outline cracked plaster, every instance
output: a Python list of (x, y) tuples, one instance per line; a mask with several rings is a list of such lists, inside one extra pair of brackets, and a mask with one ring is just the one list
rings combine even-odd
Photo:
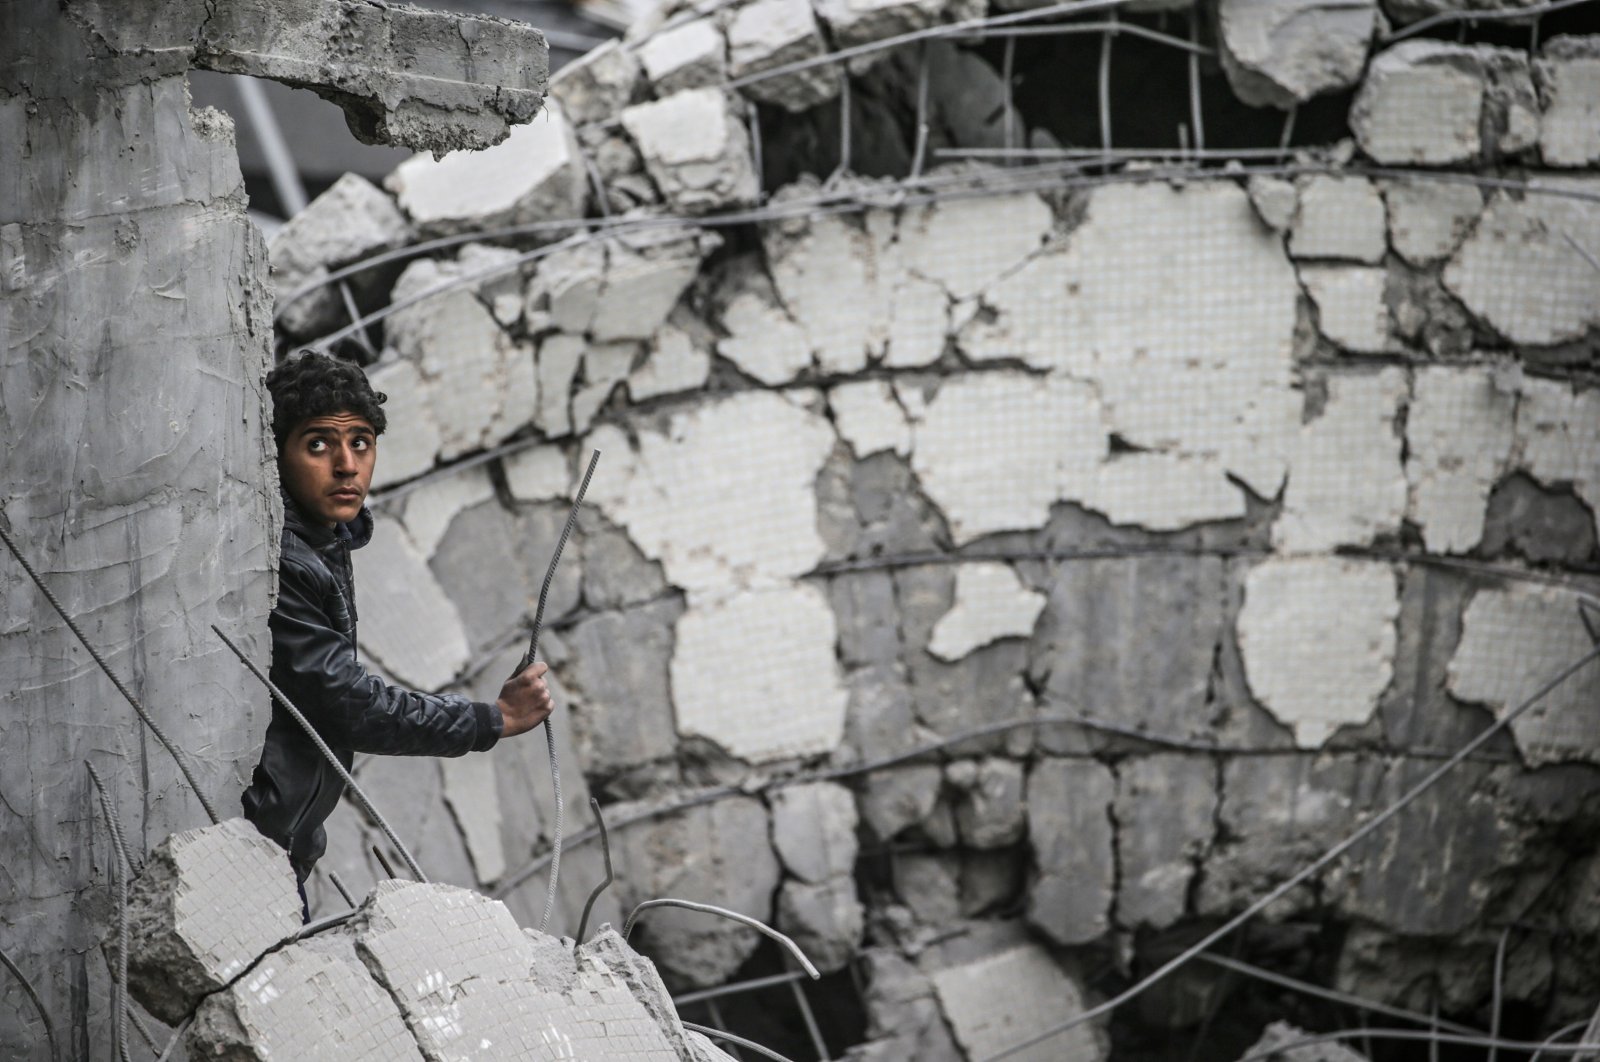
[(1455, 369), (1431, 365), (1416, 371), (1406, 428), (1408, 454), (1405, 467), (1409, 490), (1408, 517), (1420, 529), (1426, 550), (1439, 553), (1466, 553), (1476, 548), (1482, 538), (1489, 494), (1505, 470), (1511, 454), (1517, 397), (1498, 386), (1494, 369)]
[(953, 607), (934, 624), (927, 651), (942, 660), (955, 661), (982, 646), (1003, 638), (1029, 636), (1046, 603), (1045, 595), (1024, 587), (1011, 567), (1001, 563), (982, 562), (962, 565), (956, 569)]

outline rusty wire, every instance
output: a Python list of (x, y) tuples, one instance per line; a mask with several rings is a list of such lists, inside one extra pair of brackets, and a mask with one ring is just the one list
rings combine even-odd
[(211, 628), (240, 660), (267, 688), (271, 694), (301, 727), (347, 786), (360, 804), (402, 856), (418, 881), (427, 882), (427, 878), (409, 851), (392, 828), (324, 740), (302, 713), (271, 680), (220, 627), (212, 623)]
[(1542, 685), (1535, 693), (1494, 721), (1405, 793), (1306, 866), (1283, 881), (1199, 941), (1113, 997), (983, 1060), (992, 1062), (1009, 1057), (1110, 1012), (1143, 993), (1248, 922), (1287, 893), (1312, 878), (1405, 809), (1473, 753), (1600, 655), (1600, 645), (1576, 660)]
[(792, 1062), (788, 1058), (760, 1044), (725, 1030), (709, 1027), (686, 1021), (681, 1021), (681, 1025), (686, 1029), (709, 1037), (722, 1039), (740, 1046), (744, 1047), (776, 1062)]
[(645, 910), (657, 907), (668, 906), (717, 915), (750, 927), (776, 941), (798, 960), (812, 979), (820, 978), (820, 973), (800, 948), (792, 939), (755, 918), (715, 905), (673, 898), (659, 898), (641, 902), (635, 907), (626, 920), (622, 933), (623, 940), (627, 940), (638, 917)]
[(117, 957), (113, 972), (112, 1006), (114, 1011), (113, 1038), (115, 1050), (122, 1062), (131, 1062), (128, 1044), (128, 1011), (127, 988), (128, 964), (128, 881), (130, 864), (116, 806), (93, 764), (85, 761), (88, 774), (98, 793), (100, 806), (105, 817), (114, 852), (113, 885), (118, 918), (117, 927)]
[(41, 592), (117, 690), (131, 706), (139, 718), (173, 758), (186, 781), (212, 823), (219, 823), (219, 817), (202, 790), (185, 753), (175, 745), (129, 688), (111, 668), (105, 659), (91, 643), (11, 537), (4, 519), (0, 517), (0, 538)]
[(36, 1010), (43, 1024), (52, 1062), (60, 1062), (60, 1053), (53, 1020), (30, 980), (4, 950), (0, 946), (0, 964), (8, 970), (21, 986)]

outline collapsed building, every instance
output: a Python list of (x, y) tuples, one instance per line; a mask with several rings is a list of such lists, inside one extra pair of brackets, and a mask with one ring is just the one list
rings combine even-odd
[[(542, 114), (486, 150), (413, 158), (380, 186), (347, 176), (287, 225), (271, 246), (279, 349), (315, 344), (361, 359), (389, 400), (372, 545), (357, 555), (369, 664), (405, 685), (491, 694), (521, 656), (546, 566), (593, 450), (602, 454), (550, 593), (541, 648), (557, 679), (558, 806), (543, 743), (528, 739), (455, 761), (359, 760), (355, 775), (434, 879), (490, 894), (530, 926), (556, 891), (555, 931), (574, 933), (594, 884), (616, 871), (592, 918), (619, 925), (639, 903), (667, 895), (721, 905), (789, 933), (828, 977), (803, 987), (781, 951), (744, 926), (671, 909), (641, 919), (637, 939), (681, 1002), (797, 1055), (981, 1060), (1056, 1031), (1019, 1058), (1142, 1058), (1179, 1033), (1221, 1058), (1283, 1048), (1299, 1034), (1262, 1028), (1282, 1016), (1327, 1030), (1351, 1015), (1248, 979), (1263, 972), (1472, 1030), (1537, 1041), (1593, 1014), (1597, 796), (1592, 619), (1600, 461), (1594, 330), (1600, 319), (1600, 28), (1581, 4), (1460, 10), (1448, 3), (1073, 3), (1048, 7), (756, 1), (662, 10), (558, 74)], [(390, 892), (378, 825), (353, 803), (332, 819), (325, 867), (361, 894)], [(1361, 842), (1100, 1024), (1061, 1030), (1369, 829)], [(317, 914), (346, 909), (330, 875), (311, 882)], [(592, 796), (611, 830), (603, 849), (586, 806)]]

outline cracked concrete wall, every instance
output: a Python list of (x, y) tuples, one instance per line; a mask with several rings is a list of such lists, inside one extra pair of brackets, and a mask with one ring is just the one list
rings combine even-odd
[[(235, 810), (266, 725), (266, 697), (208, 627), (220, 624), (264, 666), (280, 513), (264, 379), (272, 351), (272, 306), (267, 247), (249, 220), (230, 119), (212, 110), (192, 111), (184, 73), (195, 65), (271, 77), (331, 93), (363, 136), (430, 149), (493, 143), (539, 108), (544, 84), (542, 37), (529, 27), (336, 0), (288, 4), (24, 2), (0, 11), (0, 309), (0, 519), (90, 640), (195, 765), (200, 787), (224, 816)], [(110, 1048), (109, 975), (99, 944), (112, 910), (104, 887), (114, 866), (105, 823), (83, 766), (91, 760), (107, 779), (135, 858), (166, 833), (204, 819), (173, 764), (9, 555), (0, 606), (0, 738), (10, 752), (0, 775), (0, 843), (11, 854), (0, 888), (0, 938), (51, 1016), (61, 1057), (100, 1057)], [(333, 215), (359, 200), (383, 213), (284, 270), (319, 269), (403, 238), (369, 231), (401, 217), (381, 194), (344, 186)], [(18, 1059), (50, 1058), (44, 1027), (20, 985), (8, 975), (0, 984), (0, 1056)]]
[[(412, 468), (435, 472), (383, 503), (413, 578), (401, 587), (360, 555), (369, 655), (449, 688), (491, 690), (517, 649), (541, 568), (591, 448), (604, 453), (546, 619), (568, 781), (629, 817), (724, 784), (740, 792), (614, 834), (625, 901), (675, 890), (775, 921), (834, 963), (862, 954), (870, 980), (866, 1058), (955, 1058), (1001, 1046), (972, 1023), (969, 980), (1030, 978), (1041, 956), (1074, 996), (1089, 998), (1074, 962), (1234, 913), (1349, 832), (1591, 645), (1575, 607), (1595, 586), (1600, 400), (1595, 397), (1600, 189), (1580, 117), (1599, 105), (1590, 39), (1551, 39), (1532, 53), (1473, 45), (1377, 46), (1378, 5), (1288, 6), (1264, 26), (1250, 3), (1220, 5), (1229, 77), (1241, 97), (1280, 105), (1348, 88), (1354, 139), (1307, 156), (1330, 171), (1284, 177), (1207, 172), (1171, 183), (1128, 172), (1097, 183), (894, 206), (886, 183), (833, 181), (855, 207), (745, 224), (714, 238), (701, 218), (752, 202), (750, 142), (717, 79), (811, 52), (841, 7), (758, 1), (686, 32), (607, 46), (553, 85), (610, 209), (687, 216), (674, 234), (584, 240), (390, 317), (376, 369), (422, 433), (458, 414), (457, 387), (520, 395)], [(1587, 829), (1600, 785), (1592, 710), (1600, 679), (1587, 671), (1403, 815), (1352, 862), (1282, 900), (1274, 916), (1323, 917), (1350, 930), (1339, 983), (1427, 1008), (1418, 988), (1436, 974), (1461, 1009), (1477, 1006), (1494, 934), (1538, 895), (1579, 896), (1585, 871), (1562, 862), (1563, 831)], [(541, 877), (516, 874), (550, 839), (543, 757), (510, 743), (467, 778), (451, 766), (413, 795), (391, 788), (448, 881), (501, 889), (518, 917), (538, 907)], [(735, 977), (755, 942), (714, 934), (698, 946), (688, 918), (640, 937), (675, 987)], [(1584, 1014), (1593, 971), (1532, 945), (1521, 993)], [(948, 961), (916, 958), (952, 926), (981, 936), (1022, 911), (1029, 952), (1000, 942)], [(370, 880), (367, 824), (344, 809), (329, 857), (347, 879)], [(813, 69), (747, 94), (801, 111), (839, 88)], [(474, 197), (460, 185), (430, 193), (396, 175), (397, 204), (412, 225)], [(564, 859), (562, 914), (569, 926), (598, 865), (585, 847)], [(787, 789), (794, 774), (853, 768), (945, 740), (937, 756)], [(433, 279), (458, 275), (495, 252), (463, 248), (408, 267)], [(514, 770), (539, 804), (536, 825), (490, 801)], [(448, 598), (424, 645), (407, 632), (416, 594)], [(443, 463), (509, 437), (516, 452), (466, 472)], [(907, 6), (849, 27), (864, 40), (927, 12)], [(1508, 159), (1528, 175), (1517, 189), (1467, 183)], [(825, 191), (806, 177), (768, 196), (787, 209)], [(1047, 1023), (1019, 996), (1013, 1030)], [(812, 864), (846, 851), (861, 874)]]

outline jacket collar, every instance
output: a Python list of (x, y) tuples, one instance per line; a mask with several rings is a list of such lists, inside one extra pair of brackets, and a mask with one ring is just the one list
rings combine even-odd
[(364, 505), (355, 519), (336, 528), (330, 528), (306, 519), (285, 490), (282, 494), (284, 509), (284, 529), (294, 534), (314, 549), (321, 550), (345, 538), (350, 549), (360, 549), (371, 540), (374, 527), (374, 519), (368, 506)]

